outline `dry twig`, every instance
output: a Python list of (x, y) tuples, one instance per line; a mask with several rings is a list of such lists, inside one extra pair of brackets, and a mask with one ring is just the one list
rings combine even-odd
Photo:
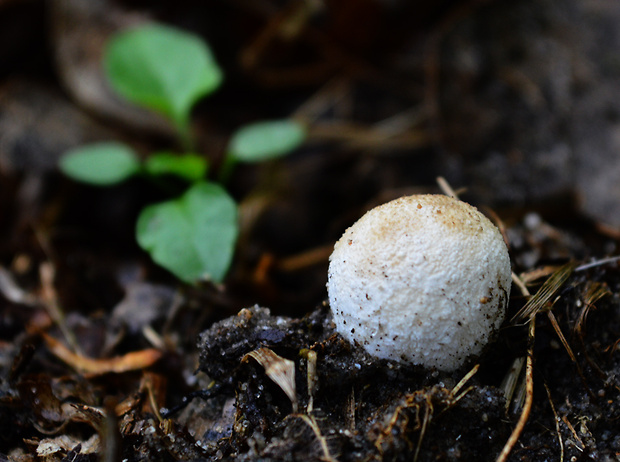
[(452, 197), (456, 199), (459, 199), (458, 195), (463, 192), (462, 190), (456, 191), (455, 191), (444, 177), (440, 176), (436, 178), (438, 185), (444, 194), (448, 196)]
[(320, 444), (323, 454), (322, 460), (326, 462), (337, 462), (330, 452), (328, 447), (326, 438), (322, 435), (319, 427), (314, 417), (310, 415), (301, 414), (297, 414), (293, 417), (299, 417), (311, 428)]
[(535, 338), (535, 313), (530, 319), (528, 333), (528, 347), (526, 365), (526, 399), (518, 422), (496, 461), (497, 462), (505, 462), (521, 434), (529, 417), (533, 401), (533, 350)]
[[(374, 445), (382, 456), (384, 452), (384, 445), (389, 443), (389, 438), (394, 437), (395, 433), (402, 432), (409, 426), (410, 418), (409, 411), (414, 410), (414, 419), (413, 431), (419, 431), (418, 439), (414, 454), (413, 461), (417, 461), (427, 429), (433, 418), (435, 407), (433, 401), (434, 400), (445, 406), (438, 415), (442, 414), (457, 404), (473, 387), (469, 387), (463, 391), (460, 391), (478, 370), (479, 364), (470, 370), (451, 391), (440, 387), (418, 390), (405, 396), (403, 404), (397, 406), (388, 423), (376, 440)], [(420, 412), (424, 413), (421, 419)]]
[(557, 414), (554, 404), (552, 400), (550, 390), (545, 382), (544, 386), (547, 393), (549, 402), (554, 416), (555, 425), (559, 443), (560, 449), (560, 462), (564, 462), (564, 453), (563, 440), (561, 435), (559, 422), (560, 420)]
[(41, 335), (47, 346), (52, 353), (60, 359), (78, 371), (93, 375), (99, 375), (109, 373), (121, 373), (133, 370), (143, 369), (150, 366), (162, 357), (162, 352), (154, 349), (148, 349), (131, 352), (121, 356), (104, 359), (95, 359), (74, 353), (59, 341), (46, 333), (42, 332)]
[[(535, 334), (535, 324), (536, 312), (534, 312), (530, 318), (529, 322), (528, 337), (528, 344), (526, 364), (526, 397), (519, 420), (512, 433), (497, 459), (496, 462), (505, 462), (521, 434), (529, 417), (533, 401), (533, 370)], [(520, 283), (519, 286), (524, 296), (528, 297), (530, 294), (524, 283)], [(513, 273), (513, 280), (519, 278)]]

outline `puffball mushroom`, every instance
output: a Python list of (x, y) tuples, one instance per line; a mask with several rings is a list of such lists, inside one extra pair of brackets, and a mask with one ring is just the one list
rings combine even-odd
[(504, 318), (511, 287), (511, 268), (507, 247), (498, 229), (474, 207), (457, 199), (442, 195), (414, 195), (397, 199), (372, 209), (347, 230), (336, 244), (330, 259), (328, 278), (329, 300), (337, 330), (349, 342), (362, 345), (371, 356), (450, 371), (458, 369), (469, 357), (480, 354), (485, 345), (493, 338)]

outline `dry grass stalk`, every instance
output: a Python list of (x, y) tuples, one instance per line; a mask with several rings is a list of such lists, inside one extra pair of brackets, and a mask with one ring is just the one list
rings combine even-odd
[(337, 462), (335, 458), (332, 455), (328, 447), (326, 438), (321, 434), (320, 429), (314, 417), (310, 415), (298, 414), (295, 416), (300, 418), (311, 428), (320, 444), (323, 455), (324, 456), (320, 459), (326, 462)]
[[(398, 430), (402, 433), (408, 426), (411, 418), (406, 411), (414, 410), (414, 420), (413, 431), (419, 431), (418, 439), (414, 453), (413, 462), (417, 461), (426, 432), (434, 414), (434, 400), (444, 406), (439, 415), (445, 412), (451, 408), (474, 387), (469, 387), (463, 391), (460, 391), (478, 370), (480, 365), (475, 365), (459, 382), (451, 391), (440, 387), (434, 387), (430, 389), (424, 389), (409, 393), (404, 398), (404, 402), (396, 408), (388, 423), (375, 441), (375, 446), (381, 455), (383, 455), (385, 446)], [(423, 411), (423, 417), (419, 416)]]
[[(572, 442), (576, 449), (577, 449), (581, 452), (583, 452), (585, 448), (585, 445), (581, 439), (573, 426), (568, 419), (568, 418), (565, 414), (562, 418), (562, 420), (567, 426), (571, 432), (576, 442)], [(576, 444), (579, 443), (579, 445)]]
[(39, 266), (39, 271), (41, 283), (41, 300), (51, 319), (57, 324), (63, 335), (73, 351), (80, 355), (84, 354), (83, 353), (73, 332), (66, 325), (64, 313), (58, 301), (58, 296), (54, 285), (55, 275), (55, 268), (51, 262), (44, 262)]
[(587, 284), (585, 293), (583, 297), (583, 306), (578, 319), (575, 325), (575, 331), (580, 338), (583, 338), (585, 325), (587, 316), (590, 310), (595, 308), (595, 304), (601, 299), (606, 296), (611, 295), (611, 292), (606, 284), (597, 282), (589, 282)]
[(511, 402), (516, 389), (519, 382), (519, 378), (523, 369), (526, 359), (525, 357), (519, 357), (514, 359), (513, 363), (509, 371), (504, 378), (502, 382), (501, 387), (504, 392), (504, 395), (506, 399), (505, 412), (508, 413), (509, 411)]
[(554, 298), (573, 272), (576, 266), (575, 262), (569, 262), (558, 269), (546, 280), (534, 296), (532, 296), (519, 312), (512, 318), (512, 322), (525, 320), (527, 319), (531, 320), (538, 313), (548, 310), (553, 306)]
[(546, 383), (544, 385), (547, 393), (549, 402), (554, 416), (555, 425), (559, 443), (560, 451), (560, 462), (564, 462), (564, 452), (563, 441), (560, 430), (560, 419), (557, 414), (551, 395), (550, 391)]
[(313, 411), (314, 395), (318, 385), (317, 364), (317, 353), (312, 350), (307, 350), (307, 373), (308, 399), (308, 403), (306, 411), (309, 415)]
[[(576, 364), (579, 370), (579, 366), (577, 360), (568, 342), (563, 334), (555, 316), (552, 311), (547, 311), (547, 315), (552, 325), (562, 344), (563, 345), (572, 361)], [(581, 370), (580, 373), (581, 375)]]
[[(525, 400), (520, 417), (508, 440), (502, 450), (495, 462), (505, 462), (521, 434), (529, 417), (533, 401), (533, 389), (534, 385), (533, 376), (533, 370), (535, 334), (535, 321), (536, 313), (535, 311), (529, 321), (528, 338), (528, 344), (526, 364), (526, 393)], [(521, 290), (523, 296), (529, 297), (530, 294), (526, 286), (521, 282), (518, 286)], [(513, 272), (512, 276), (513, 280), (520, 280)]]
[(444, 177), (438, 176), (436, 180), (440, 188), (444, 194), (454, 198), (458, 199), (458, 194), (454, 191), (450, 185)]
[(519, 276), (520, 280), (526, 285), (529, 285), (541, 279), (549, 276), (555, 272), (558, 268), (558, 266), (544, 266), (542, 267), (534, 268), (524, 273)]
[(592, 262), (578, 266), (575, 270), (576, 272), (578, 271), (582, 271), (595, 267), (600, 266), (611, 263), (616, 263), (620, 261), (620, 256), (612, 256), (614, 257), (610, 257), (599, 260), (596, 260)]
[(531, 411), (533, 400), (533, 388), (534, 384), (533, 379), (533, 351), (535, 336), (535, 318), (536, 314), (534, 313), (529, 322), (528, 337), (528, 348), (526, 364), (526, 397), (522, 412), (516, 426), (497, 459), (496, 462), (505, 462), (521, 434), (529, 417)]
[(555, 316), (552, 311), (548, 311), (547, 315), (552, 325), (562, 344), (566, 350), (574, 364), (586, 390), (594, 398), (594, 394), (588, 385), (587, 381), (579, 364), (572, 350), (563, 334)]
[(578, 318), (575, 324), (574, 331), (578, 338), (585, 358), (588, 363), (598, 374), (601, 378), (605, 379), (606, 375), (596, 363), (592, 360), (587, 351), (584, 340), (585, 336), (585, 328), (587, 316), (591, 310), (596, 308), (595, 304), (601, 299), (606, 296), (611, 295), (611, 292), (606, 284), (597, 282), (588, 281), (586, 284), (586, 289), (583, 295), (582, 304), (583, 305)]
[(471, 390), (471, 387), (469, 387), (464, 391), (460, 394), (456, 395), (466, 383), (479, 371), (480, 364), (476, 364), (457, 384), (452, 390), (450, 394), (454, 399), (453, 405), (457, 402)]

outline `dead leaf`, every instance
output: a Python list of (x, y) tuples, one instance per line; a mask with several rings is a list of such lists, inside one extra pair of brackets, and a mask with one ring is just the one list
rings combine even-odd
[(252, 356), (260, 365), (264, 367), (265, 372), (270, 379), (279, 386), (290, 399), (293, 406), (293, 412), (297, 412), (297, 402), (295, 378), (295, 365), (293, 361), (281, 357), (276, 354), (269, 348), (260, 348), (251, 352), (244, 356), (243, 361)]

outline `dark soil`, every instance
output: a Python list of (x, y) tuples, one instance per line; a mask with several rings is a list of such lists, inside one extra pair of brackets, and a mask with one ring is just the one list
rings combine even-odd
[[(579, 0), (457, 1), (434, 2), (326, 1), (294, 35), (280, 35), (282, 25), (299, 19), (296, 2), (224, 2), (13, 0), (0, 5), (0, 461), (174, 461), (179, 460), (496, 461), (524, 411), (528, 347), (533, 361), (533, 399), (528, 419), (507, 461), (620, 461), (620, 265), (611, 256), (619, 254), (620, 201), (617, 123), (620, 112), (617, 55), (620, 6)], [(297, 114), (310, 124), (309, 140), (299, 152), (279, 162), (239, 167), (228, 184), (245, 220), (232, 267), (223, 285), (183, 285), (153, 263), (134, 241), (135, 220), (139, 209), (166, 196), (139, 178), (114, 188), (100, 189), (74, 183), (57, 172), (57, 159), (69, 148), (95, 140), (122, 139), (141, 153), (177, 147), (160, 120), (119, 105), (110, 107), (105, 92), (88, 101), (74, 83), (87, 81), (97, 88), (98, 46), (114, 27), (136, 20), (132, 13), (143, 13), (202, 35), (211, 45), (228, 78), (222, 89), (194, 110), (198, 147), (216, 171), (231, 133), (245, 122)], [(528, 322), (516, 316), (528, 300), (514, 284), (505, 322), (495, 344), (452, 374), (373, 359), (335, 334), (325, 291), (328, 256), (341, 233), (370, 207), (408, 193), (440, 192), (435, 177), (446, 176), (463, 199), (477, 206), (499, 225), (509, 243), (513, 268), (533, 294), (566, 263), (573, 262), (567, 277), (535, 315), (535, 338), (528, 341)]]

